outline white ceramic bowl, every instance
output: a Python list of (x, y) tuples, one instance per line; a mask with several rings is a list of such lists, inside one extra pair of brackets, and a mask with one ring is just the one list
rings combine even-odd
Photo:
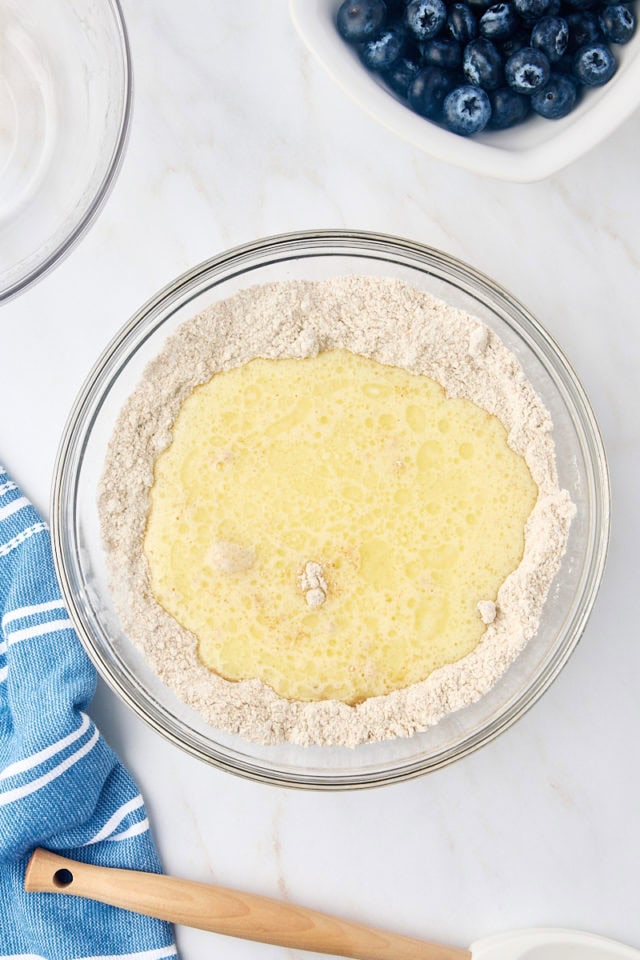
[(290, 10), (293, 21), (302, 39), (335, 81), (369, 114), (392, 131), (434, 157), (486, 176), (517, 182), (528, 182), (542, 179), (565, 167), (605, 138), (640, 105), (640, 30), (628, 45), (615, 46), (615, 55), (620, 67), (613, 79), (603, 87), (588, 91), (579, 106), (567, 117), (554, 122), (533, 116), (520, 126), (504, 131), (484, 132), (471, 140), (451, 133), (415, 114), (399, 100), (372, 74), (363, 67), (356, 54), (337, 33), (334, 18), (342, 0), (290, 0)]

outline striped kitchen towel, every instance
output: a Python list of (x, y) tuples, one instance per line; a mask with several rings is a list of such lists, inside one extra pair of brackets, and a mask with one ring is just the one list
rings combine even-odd
[(24, 872), (30, 852), (39, 845), (80, 861), (157, 872), (162, 871), (149, 830), (143, 800), (131, 778), (85, 711), (95, 691), (96, 673), (76, 635), (64, 605), (54, 571), (48, 528), (27, 499), (0, 467), (0, 960), (75, 960), (98, 957), (102, 960), (160, 960), (177, 956), (170, 925), (88, 900), (55, 894), (26, 894), (23, 889)]

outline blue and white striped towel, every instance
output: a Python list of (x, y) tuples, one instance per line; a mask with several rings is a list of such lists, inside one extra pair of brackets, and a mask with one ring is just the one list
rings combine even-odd
[(57, 894), (26, 894), (23, 889), (24, 872), (30, 852), (39, 845), (81, 861), (156, 872), (162, 871), (149, 830), (143, 800), (131, 778), (85, 712), (95, 690), (96, 674), (76, 635), (64, 605), (54, 571), (48, 528), (29, 502), (0, 467), (0, 960), (74, 960), (97, 957), (101, 960), (160, 960), (177, 956), (170, 925), (91, 901)]

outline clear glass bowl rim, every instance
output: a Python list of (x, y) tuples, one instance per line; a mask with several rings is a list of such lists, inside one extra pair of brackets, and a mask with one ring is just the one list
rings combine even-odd
[[(78, 635), (100, 675), (121, 700), (156, 731), (191, 755), (243, 778), (294, 788), (332, 790), (368, 788), (408, 780), (448, 765), (495, 739), (534, 705), (561, 671), (583, 635), (604, 573), (610, 533), (611, 496), (609, 470), (600, 431), (584, 389), (558, 344), (519, 300), (492, 279), (462, 261), (427, 245), (383, 233), (342, 229), (329, 229), (279, 234), (236, 246), (196, 265), (166, 285), (131, 317), (105, 348), (88, 375), (71, 410), (60, 443), (54, 469), (50, 510), (54, 559), (59, 582)], [(556, 384), (559, 379), (578, 412), (596, 478), (594, 501), (597, 515), (591, 561), (574, 628), (541, 672), (511, 707), (490, 723), (440, 754), (393, 768), (381, 775), (365, 773), (292, 777), (277, 771), (266, 773), (262, 767), (230, 760), (223, 749), (205, 748), (202, 736), (192, 736), (149, 699), (139, 695), (136, 684), (119, 680), (96, 641), (87, 630), (78, 611), (73, 582), (66, 564), (67, 538), (67, 505), (71, 506), (74, 530), (78, 468), (103, 396), (116, 375), (113, 367), (126, 361), (128, 340), (142, 327), (147, 337), (156, 329), (158, 317), (175, 296), (198, 286), (199, 280), (212, 270), (234, 270), (224, 279), (265, 263), (274, 253), (281, 261), (326, 253), (329, 246), (337, 254), (347, 255), (357, 248), (360, 255), (385, 253), (391, 257), (408, 257), (425, 265), (435, 264), (479, 293), (486, 291), (517, 316), (517, 324), (545, 350), (537, 359), (551, 364)]]
[(68, 235), (62, 237), (59, 243), (46, 258), (23, 277), (19, 278), (4, 290), (0, 289), (0, 304), (6, 303), (40, 280), (69, 255), (88, 231), (103, 207), (116, 181), (122, 165), (130, 132), (133, 98), (133, 73), (131, 52), (128, 34), (120, 0), (102, 0), (111, 10), (113, 16), (115, 30), (119, 36), (123, 65), (123, 81), (124, 91), (119, 130), (106, 171), (95, 195), (82, 218)]

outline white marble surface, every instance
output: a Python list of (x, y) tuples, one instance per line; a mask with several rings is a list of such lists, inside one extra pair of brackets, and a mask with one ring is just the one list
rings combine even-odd
[[(125, 1), (136, 74), (135, 112), (129, 149), (119, 181), (97, 224), (67, 260), (34, 288), (2, 309), (0, 452), (8, 467), (46, 513), (52, 465), (61, 429), (75, 394), (100, 349), (143, 301), (186, 267), (233, 244), (289, 229), (340, 226), (380, 230), (407, 236), (455, 254), (497, 278), (527, 304), (561, 343), (588, 390), (603, 430), (612, 472), (614, 499), (613, 536), (606, 578), (586, 634), (565, 670), (539, 704), (496, 742), (446, 770), (404, 785), (354, 794), (321, 795), (290, 792), (241, 781), (192, 759), (154, 734), (101, 685), (92, 710), (103, 731), (132, 769), (144, 790), (165, 868), (177, 874), (279, 896), (404, 932), (464, 944), (486, 933), (523, 925), (562, 925), (594, 930), (640, 947), (638, 856), (640, 845), (638, 742), (640, 737), (640, 646), (637, 626), (640, 528), (637, 494), (640, 461), (637, 409), (640, 328), (637, 308), (640, 271), (640, 194), (637, 169), (640, 113), (600, 147), (553, 179), (534, 185), (503, 185), (442, 165), (397, 140), (356, 108), (308, 57), (291, 28), (284, 2)], [(221, 954), (230, 960), (284, 960), (290, 952), (180, 929), (178, 939), (184, 960)]]

